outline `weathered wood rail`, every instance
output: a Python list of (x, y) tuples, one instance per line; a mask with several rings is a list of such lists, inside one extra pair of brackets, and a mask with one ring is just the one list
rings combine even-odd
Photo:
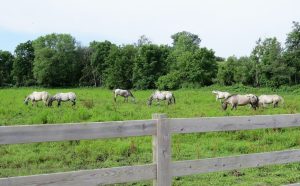
[(153, 156), (153, 163), (145, 165), (119, 167), (56, 173), (26, 176), (0, 178), (0, 186), (25, 186), (29, 185), (66, 186), (71, 186), (108, 184), (128, 182), (144, 180), (153, 180), (154, 185), (163, 186), (171, 186), (172, 177), (177, 176), (182, 176), (212, 172), (262, 166), (274, 164), (281, 164), (300, 161), (300, 150), (288, 150), (272, 152), (258, 153), (234, 156), (171, 162), (171, 135), (175, 133), (189, 133), (219, 131), (249, 130), (256, 129), (273, 128), (300, 127), (300, 114), (252, 116), (219, 117), (199, 118), (181, 118), (179, 119), (167, 118), (166, 115), (154, 114), (152, 120), (141, 120), (129, 121), (88, 123), (68, 124), (5, 126), (0, 127), (0, 144), (15, 144), (70, 140), (95, 139), (137, 136), (153, 136), (152, 142)]

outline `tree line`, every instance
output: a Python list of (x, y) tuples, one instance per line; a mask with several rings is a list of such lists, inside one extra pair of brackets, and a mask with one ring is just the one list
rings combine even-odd
[(68, 34), (50, 34), (41, 36), (34, 40), (19, 44), (12, 55), (9, 51), (0, 51), (0, 86), (38, 86), (55, 87), (78, 86), (92, 86), (112, 88), (137, 89), (176, 89), (184, 87), (200, 87), (214, 84), (229, 85), (240, 84), (252, 86), (259, 86), (278, 87), (282, 85), (294, 85), (300, 83), (300, 26), (298, 22), (293, 22), (292, 30), (287, 35), (284, 48), (276, 37), (259, 39), (249, 56), (239, 57), (231, 56), (226, 59), (216, 56), (213, 50), (201, 46), (201, 40), (198, 35), (184, 31), (176, 33), (171, 36), (173, 41), (171, 46), (154, 44), (145, 36), (141, 36), (136, 43), (119, 46), (109, 41), (93, 41), (87, 46), (82, 46), (75, 38)]

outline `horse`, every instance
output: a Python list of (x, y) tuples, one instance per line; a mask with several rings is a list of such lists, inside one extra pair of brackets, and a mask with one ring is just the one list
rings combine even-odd
[(216, 95), (216, 101), (219, 99), (221, 102), (221, 99), (225, 99), (229, 97), (231, 94), (228, 92), (224, 92), (213, 90), (212, 93)]
[(156, 100), (159, 102), (161, 100), (167, 100), (167, 104), (169, 105), (173, 103), (174, 105), (176, 102), (175, 97), (173, 93), (169, 91), (160, 91), (158, 90), (156, 91), (152, 94), (151, 95), (148, 100), (147, 105), (151, 105), (153, 100), (155, 99)]
[[(244, 95), (248, 97), (253, 100), (254, 100), (255, 107), (258, 108), (259, 106), (259, 97), (253, 94), (246, 94)], [(249, 108), (253, 106), (251, 105), (250, 103)]]
[(35, 92), (33, 92), (25, 98), (24, 102), (27, 106), (28, 104), (28, 103), (31, 99), (32, 105), (33, 107), (34, 103), (38, 102), (39, 101), (43, 101), (45, 105), (46, 106), (47, 106), (49, 98), (50, 98), (50, 94), (49, 93), (45, 91), (39, 92), (33, 91)]
[(67, 92), (69, 93), (58, 93), (51, 97), (50, 98), (48, 104), (48, 106), (52, 106), (53, 101), (57, 101), (58, 102), (58, 106), (57, 104), (58, 108), (61, 104), (61, 102), (71, 101), (72, 102), (72, 106), (74, 106), (76, 103), (76, 94), (72, 92)]
[(259, 97), (259, 105), (263, 105), (261, 106), (266, 107), (268, 103), (269, 104), (273, 104), (274, 109), (276, 106), (277, 108), (280, 101), (283, 105), (284, 104), (284, 100), (281, 96), (277, 95), (262, 95), (260, 96)]
[(117, 97), (117, 96), (121, 96), (124, 97), (124, 103), (125, 101), (128, 102), (128, 97), (132, 97), (132, 101), (135, 102), (135, 98), (130, 90), (116, 89), (114, 91), (113, 89), (114, 96), (114, 100), (116, 103)]
[(244, 95), (234, 94), (225, 99), (222, 105), (223, 110), (226, 110), (228, 104), (232, 105), (232, 106), (231, 110), (236, 109), (237, 109), (237, 106), (246, 106), (244, 105), (250, 104), (253, 109), (256, 110), (257, 106), (258, 108), (258, 103), (259, 99), (255, 95), (251, 94)]

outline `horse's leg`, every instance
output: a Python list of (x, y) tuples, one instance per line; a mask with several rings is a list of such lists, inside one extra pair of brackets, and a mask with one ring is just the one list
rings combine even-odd
[(72, 102), (72, 106), (75, 106), (76, 104), (76, 100), (73, 100)]
[(237, 110), (237, 104), (233, 104), (232, 111), (233, 109)]
[(57, 106), (59, 107), (61, 105), (61, 101), (60, 100), (56, 101), (58, 102)]

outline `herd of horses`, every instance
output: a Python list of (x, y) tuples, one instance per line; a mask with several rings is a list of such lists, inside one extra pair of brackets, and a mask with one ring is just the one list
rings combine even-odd
[(224, 92), (215, 90), (211, 92), (216, 95), (216, 100), (220, 100), (224, 99), (222, 102), (222, 106), (223, 110), (227, 109), (228, 104), (232, 106), (231, 110), (236, 109), (237, 109), (237, 106), (241, 106), (250, 105), (255, 111), (259, 106), (265, 107), (270, 104), (272, 104), (275, 109), (281, 101), (282, 105), (284, 103), (284, 99), (280, 96), (275, 94), (273, 95), (263, 95), (257, 96), (253, 94), (247, 94), (243, 95), (237, 94), (231, 94), (228, 92)]
[[(253, 94), (247, 94), (243, 95), (239, 94), (231, 94), (228, 92), (217, 91), (215, 90), (211, 92), (216, 95), (216, 101), (220, 99), (222, 106), (223, 110), (227, 109), (228, 105), (231, 105), (233, 107), (230, 109), (237, 109), (237, 106), (241, 106), (250, 105), (254, 109), (255, 109), (261, 106), (265, 107), (269, 104), (273, 104), (273, 107), (277, 107), (280, 102), (283, 103), (284, 101), (282, 97), (278, 95), (265, 95), (257, 96)], [(31, 101), (33, 106), (37, 101), (43, 101), (45, 105), (51, 107), (54, 101), (57, 101), (57, 106), (61, 106), (61, 102), (65, 102), (68, 101), (72, 102), (73, 107), (76, 103), (76, 94), (73, 92), (62, 93), (58, 93), (52, 96), (46, 91), (38, 92), (33, 92), (25, 98), (24, 102), (27, 106), (29, 101)], [(154, 99), (158, 102), (166, 99), (168, 105), (177, 103), (174, 94), (170, 91), (161, 91), (157, 90), (151, 94), (147, 101), (147, 105), (151, 106)], [(128, 102), (128, 98), (131, 97), (132, 101), (135, 102), (135, 98), (130, 90), (117, 89), (113, 89), (114, 99), (116, 103), (118, 96), (124, 97), (124, 102)]]
[[(51, 107), (53, 102), (57, 100), (57, 106), (61, 106), (61, 102), (71, 101), (73, 107), (76, 103), (76, 95), (74, 92), (62, 93), (58, 93), (53, 96), (52, 96), (47, 92), (46, 91), (38, 92), (34, 91), (36, 92), (33, 92), (25, 98), (24, 102), (27, 106), (30, 100), (33, 106), (34, 105), (38, 102), (43, 101), (45, 105)], [(169, 91), (159, 91), (157, 90), (153, 93), (152, 93), (147, 102), (147, 105), (152, 105), (152, 101), (155, 100), (157, 101), (166, 100), (168, 105), (171, 104), (175, 104), (175, 97), (173, 93)], [(117, 97), (120, 96), (124, 97), (124, 102), (128, 102), (128, 98), (131, 97), (133, 102), (135, 102), (135, 98), (130, 90), (116, 89), (114, 90), (113, 91), (114, 95), (114, 99), (115, 103), (117, 101)]]

